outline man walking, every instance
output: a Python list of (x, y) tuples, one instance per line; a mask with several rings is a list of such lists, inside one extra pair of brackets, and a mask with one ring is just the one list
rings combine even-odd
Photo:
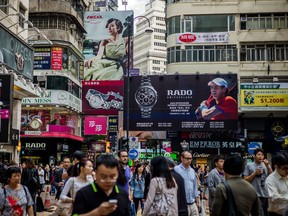
[(129, 181), (131, 177), (131, 170), (128, 165), (128, 154), (126, 150), (121, 150), (118, 152), (119, 164), (120, 162), (119, 176), (117, 180), (117, 185), (124, 190), (129, 194)]
[[(241, 177), (243, 162), (241, 157), (237, 154), (231, 154), (226, 156), (224, 164), (224, 169), (226, 182), (231, 189), (234, 199), (235, 206), (234, 207), (235, 215), (244, 215), (259, 216), (259, 204), (257, 194), (253, 186), (243, 179)], [(229, 215), (228, 212), (229, 206), (228, 208), (227, 192), (224, 184), (219, 184), (216, 189), (215, 194), (214, 200), (212, 208), (213, 210), (211, 216), (222, 216)]]
[(211, 171), (208, 177), (207, 181), (209, 192), (209, 205), (210, 215), (212, 211), (212, 206), (214, 199), (216, 188), (218, 184), (225, 181), (223, 168), (224, 160), (224, 156), (222, 155), (216, 155), (214, 159), (214, 162), (215, 168), (211, 170)]
[(174, 167), (174, 170), (181, 175), (184, 180), (186, 198), (188, 207), (188, 215), (191, 216), (199, 216), (199, 212), (198, 207), (200, 207), (200, 203), (199, 196), (197, 178), (196, 174), (193, 168), (191, 168), (192, 159), (192, 154), (188, 151), (183, 151), (181, 154), (181, 164), (178, 164), (180, 165)]
[(268, 211), (269, 216), (279, 216), (284, 215), (285, 212), (288, 204), (288, 153), (286, 152), (282, 152), (284, 153), (279, 153), (275, 156), (274, 160), (275, 168), (274, 172), (269, 175), (266, 180), (265, 185), (265, 186), (268, 191)]
[(244, 179), (251, 183), (252, 185), (255, 189), (259, 198), (260, 202), (260, 209), (261, 213), (265, 216), (268, 216), (268, 192), (266, 188), (265, 187), (265, 183), (267, 176), (273, 172), (268, 160), (264, 158), (264, 150), (260, 148), (256, 148), (254, 152), (254, 162), (250, 163), (246, 165), (243, 173)]

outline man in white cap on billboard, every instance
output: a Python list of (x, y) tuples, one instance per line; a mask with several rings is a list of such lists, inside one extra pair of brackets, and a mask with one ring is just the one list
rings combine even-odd
[(236, 100), (232, 97), (228, 95), (228, 85), (226, 81), (222, 78), (216, 78), (214, 79), (208, 83), (208, 86), (210, 86), (210, 93), (211, 91), (210, 97), (206, 100), (202, 102), (195, 112), (198, 119), (211, 120), (234, 120), (238, 119), (238, 108)]

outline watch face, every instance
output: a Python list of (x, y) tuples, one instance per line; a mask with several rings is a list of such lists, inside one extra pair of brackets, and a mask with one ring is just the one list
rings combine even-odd
[(138, 90), (137, 90), (135, 94), (135, 98), (138, 103), (143, 106), (150, 106), (155, 104), (157, 100), (157, 95), (155, 90), (150, 87), (144, 87), (146, 86), (142, 87)]
[(101, 108), (104, 101), (102, 97), (99, 95), (92, 95), (89, 100), (89, 102), (90, 106), (96, 109), (100, 109)]

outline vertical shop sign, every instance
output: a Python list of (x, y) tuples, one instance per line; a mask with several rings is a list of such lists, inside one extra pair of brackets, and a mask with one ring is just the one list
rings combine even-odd
[(51, 69), (54, 70), (62, 70), (62, 48), (60, 47), (54, 47), (52, 48), (52, 52), (51, 65), (52, 63)]

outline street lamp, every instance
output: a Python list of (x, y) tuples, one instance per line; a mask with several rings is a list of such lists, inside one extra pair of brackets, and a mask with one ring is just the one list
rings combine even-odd
[[(151, 28), (150, 21), (146, 16), (137, 16), (133, 18), (132, 22), (129, 22), (128, 25), (128, 58), (126, 71), (127, 93), (126, 91), (127, 95), (126, 98), (127, 98), (126, 120), (126, 130), (128, 141), (126, 142), (129, 142), (129, 130), (130, 130), (129, 126), (129, 122), (130, 118), (129, 119), (130, 107), (130, 97), (129, 99), (130, 91), (130, 57), (131, 39), (131, 28), (132, 30), (134, 20), (138, 18), (143, 18), (147, 20), (148, 24), (148, 28), (145, 29), (145, 32), (149, 34), (151, 34), (153, 33), (153, 29)], [(129, 144), (128, 147), (129, 149)]]

